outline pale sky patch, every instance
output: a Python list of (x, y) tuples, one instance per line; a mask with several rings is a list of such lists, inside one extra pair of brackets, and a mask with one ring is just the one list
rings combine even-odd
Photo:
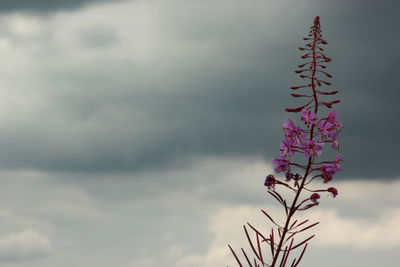
[(50, 253), (51, 249), (51, 244), (49, 239), (41, 234), (31, 229), (27, 229), (17, 233), (13, 233), (3, 237), (0, 237), (0, 261), (17, 261), (24, 260), (41, 257), (45, 256)]

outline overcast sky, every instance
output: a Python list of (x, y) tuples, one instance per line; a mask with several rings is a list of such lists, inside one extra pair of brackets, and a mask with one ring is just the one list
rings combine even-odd
[(262, 187), (264, 176), (272, 171), (271, 159), (277, 156), (282, 133), (281, 125), (290, 115), (283, 109), (296, 103), (289, 95), (291, 86), (302, 83), (293, 72), (302, 61), (297, 47), (301, 46), (315, 16), (320, 15), (324, 38), (329, 41), (325, 54), (333, 58), (327, 70), (334, 76), (332, 89), (339, 90), (341, 102), (336, 108), (345, 126), (339, 139), (344, 160), (343, 169), (334, 182), (340, 191), (340, 198), (333, 200), (327, 197), (311, 216), (321, 222), (319, 239), (312, 243), (304, 266), (395, 266), (399, 260), (400, 234), (396, 226), (400, 221), (400, 200), (398, 120), (400, 43), (399, 1), (315, 0), (91, 0), (49, 1), (0, 0), (0, 265), (13, 267), (88, 266), (154, 267), (162, 265), (168, 267), (233, 266), (226, 243), (239, 244), (242, 223), (260, 220), (259, 208), (276, 209)]

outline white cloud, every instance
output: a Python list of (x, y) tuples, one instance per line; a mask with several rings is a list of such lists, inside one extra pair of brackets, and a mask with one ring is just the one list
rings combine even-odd
[(328, 210), (320, 209), (314, 211), (311, 216), (316, 220), (320, 221), (321, 223), (317, 229), (317, 236), (315, 244), (318, 246), (330, 247), (334, 246), (339, 247), (351, 247), (359, 249), (370, 249), (391, 248), (400, 247), (400, 231), (398, 227), (400, 224), (400, 209), (393, 209), (384, 211), (376, 218), (372, 218), (342, 217), (334, 210)]
[(23, 231), (18, 233), (14, 233), (4, 237), (0, 238), (0, 261), (15, 261), (24, 260), (41, 257), (45, 256), (49, 254), (51, 250), (51, 245), (49, 239), (45, 236), (31, 229), (27, 229)]
[(379, 203), (383, 202), (396, 203), (400, 203), (400, 179), (391, 181), (367, 180), (356, 180), (344, 181), (339, 183), (341, 197), (345, 200), (365, 203), (365, 201)]
[[(307, 233), (305, 237), (316, 233), (316, 238), (310, 242), (311, 247), (322, 249), (342, 248), (349, 248), (353, 250), (370, 251), (374, 250), (393, 249), (400, 247), (400, 231), (398, 227), (400, 223), (400, 209), (396, 208), (399, 203), (396, 196), (391, 194), (400, 190), (400, 182), (387, 183), (362, 181), (348, 181), (334, 183), (341, 191), (340, 196), (331, 202), (337, 201), (335, 208), (324, 208), (324, 202), (330, 202), (325, 197), (321, 201), (321, 206), (298, 217), (299, 220), (309, 219), (313, 222), (321, 222), (314, 230)], [(202, 254), (189, 253), (179, 259), (177, 266), (181, 267), (220, 266), (235, 266), (235, 262), (227, 246), (229, 242), (239, 255), (241, 246), (250, 253), (251, 249), (248, 245), (242, 226), (249, 222), (264, 233), (269, 234), (265, 230), (273, 226), (260, 211), (261, 203), (249, 205), (234, 205), (222, 208), (216, 212), (210, 217), (208, 230), (213, 237), (206, 251)], [(367, 216), (360, 216), (356, 213), (344, 216), (342, 210), (350, 206), (357, 210), (361, 198), (365, 203), (376, 202), (377, 205), (386, 191), (386, 200), (392, 198), (392, 206), (384, 207), (385, 203), (381, 203), (381, 211)], [(263, 209), (273, 216), (282, 214), (282, 211), (268, 205), (264, 205)], [(375, 188), (377, 193), (372, 193)], [(352, 192), (358, 197), (353, 197)], [(341, 201), (337, 200), (343, 197)]]
[[(3, 200), (0, 211), (3, 222), (0, 228), (5, 234), (30, 227), (54, 239), (55, 246), (77, 262), (92, 261), (85, 266), (104, 266), (118, 254), (120, 266), (145, 267), (156, 267), (161, 261), (165, 267), (236, 266), (227, 246), (228, 242), (237, 250), (243, 247), (250, 251), (241, 225), (249, 222), (261, 229), (271, 226), (259, 209), (264, 209), (275, 215), (281, 213), (263, 187), (263, 177), (271, 171), (271, 165), (258, 158), (228, 158), (208, 157), (194, 159), (192, 163), (179, 169), (155, 170), (134, 175), (130, 173), (114, 174), (102, 174), (95, 179), (89, 179), (85, 176), (71, 180), (69, 176), (33, 173), (3, 173), (1, 181)], [(399, 235), (395, 226), (400, 223), (399, 200), (396, 195), (400, 186), (399, 182), (385, 183), (352, 180), (331, 183), (340, 190), (340, 195), (335, 199), (323, 195), (319, 207), (306, 215), (321, 223), (317, 230), (317, 238), (311, 242), (310, 252), (345, 249), (362, 253), (395, 249), (399, 246)], [(61, 262), (65, 259), (54, 252), (55, 257), (46, 257), (46, 264), (51, 265), (56, 257)], [(371, 211), (363, 208), (373, 204), (377, 207)], [(352, 240), (350, 233), (358, 237)], [(107, 251), (94, 258), (101, 251)], [(32, 204), (28, 209), (26, 203)]]

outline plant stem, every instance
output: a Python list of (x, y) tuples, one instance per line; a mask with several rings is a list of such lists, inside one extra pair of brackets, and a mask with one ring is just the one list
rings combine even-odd
[[(278, 245), (273, 261), (270, 267), (274, 267), (278, 259), (284, 243), (286, 235), (289, 230), (289, 225), (292, 217), (296, 211), (296, 205), (302, 190), (303, 190), (306, 180), (310, 172), (311, 166), (313, 163), (314, 157), (309, 157), (308, 162), (305, 173), (299, 188), (295, 196), (289, 211), (279, 244)], [(317, 113), (318, 109), (318, 102), (316, 90), (316, 86), (315, 82), (317, 69), (316, 54), (316, 43), (318, 39), (318, 29), (314, 29), (312, 48), (311, 46), (313, 59), (311, 66), (312, 67), (311, 86), (313, 92), (313, 96), (315, 104), (314, 108), (314, 112)], [(315, 124), (312, 124), (310, 132), (310, 140), (313, 140), (314, 134)]]

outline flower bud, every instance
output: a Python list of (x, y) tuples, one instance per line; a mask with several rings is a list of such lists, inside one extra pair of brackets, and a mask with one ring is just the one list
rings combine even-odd
[(338, 194), (338, 192), (336, 188), (332, 187), (331, 187), (327, 189), (327, 193), (328, 192), (332, 194), (332, 197), (336, 197)]
[(267, 175), (264, 184), (264, 187), (265, 185), (268, 189), (273, 190), (274, 188), (276, 183), (276, 179), (275, 179), (274, 175)]
[(318, 199), (320, 199), (320, 195), (318, 193), (314, 193), (310, 196), (310, 200), (315, 203), (318, 203)]
[(285, 175), (286, 181), (288, 182), (292, 179), (294, 178), (294, 174), (289, 172), (288, 171)]

